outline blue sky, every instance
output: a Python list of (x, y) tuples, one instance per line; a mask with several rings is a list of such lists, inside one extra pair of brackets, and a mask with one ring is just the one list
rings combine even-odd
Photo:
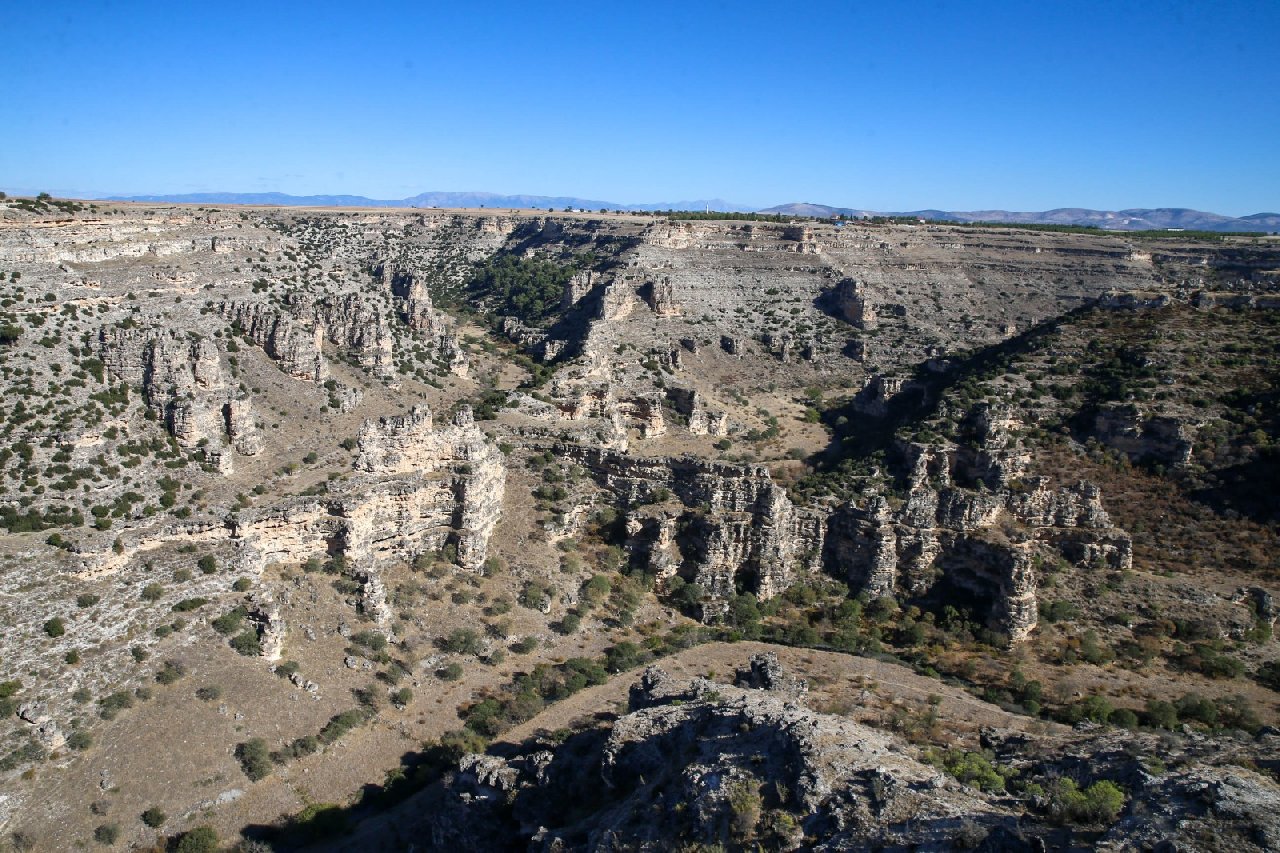
[(719, 197), (755, 206), (805, 200), (879, 210), (1184, 206), (1238, 215), (1280, 209), (1280, 2), (1210, 2), (806, 2), (507, 2), (217, 3), (2, 0), (0, 189), (108, 194), (217, 191), (357, 194), (392, 199), (432, 190), (570, 195), (632, 203)]

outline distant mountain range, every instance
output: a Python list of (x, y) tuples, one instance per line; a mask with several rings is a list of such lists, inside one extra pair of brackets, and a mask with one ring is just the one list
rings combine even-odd
[(720, 212), (751, 212), (753, 208), (718, 199), (677, 201), (648, 204), (621, 204), (614, 202), (573, 197), (553, 197), (533, 195), (505, 195), (481, 192), (425, 192), (405, 199), (385, 200), (347, 195), (326, 195), (296, 196), (279, 193), (218, 193), (113, 197), (108, 200), (165, 203), (268, 205), (314, 207), (479, 208), (564, 209), (643, 211), (676, 210), (710, 210)]
[(1280, 232), (1280, 213), (1259, 213), (1243, 217), (1232, 217), (1184, 208), (1134, 209), (1103, 211), (1079, 208), (1061, 208), (1038, 212), (1014, 212), (1002, 210), (964, 211), (945, 211), (932, 209), (900, 212), (880, 212), (806, 203), (792, 203), (765, 209), (757, 212), (799, 216), (826, 217), (841, 215), (857, 217), (872, 216), (907, 216), (940, 221), (1091, 226), (1111, 230), (1151, 230), (1176, 229), (1233, 232)]
[(570, 197), (527, 195), (507, 195), (479, 192), (426, 192), (404, 199), (386, 200), (348, 195), (323, 195), (297, 196), (280, 193), (215, 193), (113, 197), (108, 200), (162, 203), (185, 203), (219, 205), (267, 205), (313, 207), (481, 208), (620, 210), (624, 211), (707, 210), (718, 212), (754, 212), (812, 217), (851, 216), (908, 216), (941, 221), (1091, 226), (1111, 230), (1153, 230), (1170, 229), (1254, 232), (1280, 232), (1280, 213), (1258, 213), (1240, 218), (1183, 208), (1134, 209), (1104, 211), (1079, 208), (1061, 208), (1037, 212), (1015, 212), (1002, 210), (946, 211), (933, 209), (885, 212), (807, 203), (792, 203), (761, 209), (717, 199), (634, 204)]

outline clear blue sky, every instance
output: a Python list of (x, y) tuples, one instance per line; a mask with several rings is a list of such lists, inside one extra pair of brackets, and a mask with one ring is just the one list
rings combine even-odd
[(1256, 2), (953, 2), (768, 2), (699, 0), (631, 2), (363, 2), (145, 3), (90, 0), (0, 0), (0, 189), (130, 194), (211, 191), (341, 193), (396, 199), (431, 189), (576, 196), (632, 203), (718, 197), (754, 205), (808, 201), (881, 210), (1184, 206), (1237, 215), (1280, 209), (1280, 0)]

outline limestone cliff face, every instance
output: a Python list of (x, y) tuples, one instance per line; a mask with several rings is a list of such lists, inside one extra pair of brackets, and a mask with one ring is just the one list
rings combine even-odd
[(388, 324), (387, 312), (360, 293), (350, 293), (316, 303), (311, 309), (314, 323), (332, 343), (352, 353), (362, 367), (379, 376), (385, 378), (395, 374), (394, 339)]
[(469, 570), (479, 570), (485, 559), (488, 540), (500, 515), (505, 483), (505, 470), (500, 452), (475, 425), (470, 408), (461, 408), (450, 425), (436, 430), (429, 410), (419, 406), (407, 415), (366, 422), (360, 433), (356, 469), (383, 481), (356, 502), (342, 507), (341, 514), (350, 521), (344, 539), (346, 547), (355, 554), (407, 556), (452, 542), (457, 545), (460, 565)]
[(1151, 460), (1170, 466), (1186, 465), (1192, 457), (1194, 426), (1169, 417), (1149, 415), (1137, 406), (1130, 404), (1112, 404), (1101, 409), (1095, 416), (1093, 434), (1103, 443), (1125, 454), (1134, 461)]
[(389, 328), (386, 312), (362, 294), (352, 293), (315, 302), (302, 299), (286, 300), (282, 307), (252, 302), (223, 302), (218, 310), (251, 341), (261, 347), (289, 376), (318, 383), (330, 374), (322, 353), (325, 339), (351, 353), (361, 366), (378, 376), (386, 378), (395, 373), (394, 337)]
[(763, 467), (706, 462), (688, 458), (643, 458), (612, 451), (562, 447), (559, 452), (579, 460), (626, 511), (627, 551), (661, 579), (677, 573), (705, 588), (704, 616), (714, 618), (737, 591), (745, 588), (766, 600), (814, 572), (824, 571), (847, 580), (855, 591), (906, 598), (963, 596), (984, 608), (989, 627), (1017, 641), (1034, 629), (1037, 619), (1037, 568), (1044, 559), (1064, 559), (1083, 568), (1101, 565), (1122, 570), (1132, 564), (1132, 547), (1128, 534), (1112, 525), (1097, 487), (1085, 481), (1052, 489), (1047, 478), (1027, 476), (1027, 453), (1013, 434), (1019, 424), (1007, 410), (979, 406), (966, 423), (969, 438), (963, 446), (906, 445), (898, 450), (908, 469), (906, 497), (871, 494), (864, 502), (832, 508), (798, 508)]
[(853, 279), (846, 278), (841, 280), (834, 289), (830, 297), (836, 311), (840, 317), (859, 329), (871, 329), (877, 326), (877, 317), (874, 306), (867, 297), (865, 285)]
[(224, 302), (219, 307), (219, 312), (278, 363), (281, 370), (294, 378), (318, 382), (328, 377), (328, 369), (322, 354), (323, 329), (270, 305), (262, 303), (238, 302)]
[(426, 286), (420, 278), (411, 272), (399, 269), (389, 262), (381, 262), (373, 265), (372, 272), (390, 291), (395, 302), (397, 312), (403, 321), (452, 372), (465, 376), (467, 369), (467, 362), (452, 323), (447, 317), (435, 309)]
[(647, 458), (627, 456), (616, 452), (565, 447), (562, 452), (580, 460), (601, 486), (628, 508), (629, 550), (661, 578), (678, 572), (704, 588), (709, 596), (704, 608), (708, 617), (719, 612), (740, 587), (766, 600), (782, 592), (797, 579), (817, 570), (821, 530), (821, 518), (797, 509), (780, 486), (773, 482), (767, 468), (700, 461), (692, 458)]
[(1019, 442), (1010, 437), (1011, 423), (1007, 413), (981, 406), (971, 418), (972, 438), (966, 446), (907, 445), (899, 450), (909, 466), (906, 499), (873, 496), (864, 506), (847, 505), (836, 510), (828, 520), (823, 557), (828, 570), (847, 579), (853, 588), (872, 595), (945, 596), (956, 590), (985, 606), (989, 626), (1016, 641), (1027, 636), (1037, 623), (1037, 565), (1044, 559), (1065, 559), (1083, 568), (1101, 564), (1119, 570), (1132, 564), (1131, 537), (1111, 524), (1097, 487), (1084, 481), (1053, 489), (1046, 478), (1025, 476), (1027, 459)]
[(106, 370), (111, 377), (141, 391), (145, 403), (163, 422), (181, 447), (188, 450), (203, 446), (208, 459), (226, 470), (230, 469), (231, 457), (222, 452), (227, 443), (240, 455), (254, 455), (262, 449), (251, 402), (239, 394), (224, 374), (218, 349), (209, 339), (184, 336), (172, 331), (128, 329), (107, 326), (99, 331), (99, 351)]

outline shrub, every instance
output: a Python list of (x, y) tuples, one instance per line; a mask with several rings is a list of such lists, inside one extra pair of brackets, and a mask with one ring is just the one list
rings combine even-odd
[(64, 621), (59, 617), (55, 617), (46, 621), (43, 626), (44, 631), (50, 638), (57, 638), (63, 636), (66, 632)]
[(1124, 805), (1126, 797), (1124, 790), (1110, 780), (1100, 780), (1082, 791), (1072, 779), (1060, 778), (1051, 784), (1049, 792), (1049, 811), (1051, 819), (1059, 823), (1109, 823), (1115, 820)]
[(76, 730), (67, 737), (66, 745), (73, 750), (82, 751), (88, 749), (92, 744), (92, 738), (90, 734), (83, 730)]
[(190, 612), (198, 609), (208, 603), (208, 599), (200, 597), (192, 597), (180, 601), (174, 604), (171, 608), (173, 612)]
[(627, 642), (621, 642), (606, 651), (606, 660), (605, 665), (608, 672), (617, 673), (634, 668), (648, 662), (652, 658), (651, 654), (633, 643)]
[(547, 584), (541, 581), (531, 580), (524, 587), (519, 597), (520, 604), (527, 608), (544, 612), (548, 609), (551, 599), (551, 591)]
[(272, 758), (278, 763), (284, 763), (289, 759), (294, 759), (313, 754), (319, 750), (320, 745), (319, 738), (309, 735), (297, 738), (279, 753), (273, 753)]
[(538, 638), (532, 635), (528, 635), (512, 644), (510, 648), (514, 653), (521, 654), (526, 654), (531, 652), (538, 647)]
[(174, 683), (186, 675), (185, 667), (181, 664), (172, 660), (168, 660), (156, 674), (155, 679), (158, 683), (165, 685), (169, 685)]
[(94, 833), (94, 838), (96, 842), (105, 846), (112, 846), (118, 841), (120, 833), (119, 825), (115, 824), (102, 824), (95, 828)]
[(251, 588), (252, 583), (248, 577), (240, 577), (233, 583), (232, 588), (236, 592), (246, 592)]
[(598, 606), (610, 593), (612, 586), (608, 577), (602, 574), (596, 574), (583, 584), (581, 591), (581, 599), (586, 607), (590, 608)]
[(86, 608), (91, 607), (100, 602), (100, 596), (90, 593), (84, 593), (77, 596), (76, 601), (77, 607), (82, 608)]
[(578, 631), (581, 625), (581, 618), (577, 613), (571, 612), (565, 615), (560, 621), (557, 627), (558, 632), (565, 635), (569, 635)]
[(363, 711), (356, 709), (352, 709), (334, 716), (322, 729), (318, 736), (320, 742), (327, 745), (335, 742), (353, 728), (363, 723), (368, 719)]
[(965, 784), (983, 791), (992, 792), (1004, 790), (1006, 781), (1005, 776), (997, 766), (993, 764), (990, 756), (982, 753), (953, 749), (940, 755), (934, 754), (929, 756), (933, 763), (941, 766), (946, 772)]
[(1072, 620), (1078, 617), (1079, 611), (1075, 605), (1066, 601), (1056, 600), (1049, 602), (1041, 602), (1039, 606), (1039, 615), (1048, 622), (1053, 623)]
[(230, 640), (230, 646), (239, 654), (245, 656), (257, 656), (261, 654), (262, 650), (259, 637), (257, 631), (251, 628), (249, 628), (234, 637)]
[(265, 741), (261, 738), (253, 738), (237, 746), (236, 755), (246, 776), (252, 781), (259, 781), (265, 778), (270, 774), (272, 767), (271, 757)]
[(219, 846), (219, 839), (214, 829), (206, 825), (202, 825), (194, 828), (181, 836), (174, 848), (175, 853), (217, 853)]
[(248, 612), (244, 606), (238, 606), (223, 615), (212, 620), (210, 624), (217, 632), (226, 636), (232, 635), (241, 629)]
[(207, 574), (214, 574), (217, 570), (217, 560), (211, 555), (206, 554), (199, 558), (197, 562), (197, 566), (202, 573)]
[(144, 587), (141, 593), (141, 598), (145, 601), (154, 602), (160, 599), (163, 595), (164, 590), (163, 586), (158, 583), (150, 583)]
[(1270, 661), (1261, 665), (1258, 670), (1255, 679), (1258, 683), (1275, 691), (1280, 692), (1280, 661)]
[(447, 638), (443, 638), (440, 642), (440, 647), (447, 652), (462, 654), (478, 654), (480, 650), (480, 636), (474, 629), (466, 628), (460, 628), (453, 631)]
[(463, 666), (453, 661), (437, 671), (437, 676), (441, 679), (447, 681), (456, 681), (462, 678), (463, 672)]
[(157, 807), (153, 806), (142, 813), (140, 817), (143, 823), (147, 826), (153, 828), (158, 828), (164, 824), (167, 819), (167, 815)]
[(210, 685), (199, 687), (195, 692), (196, 697), (204, 701), (214, 701), (220, 698), (222, 694), (220, 687)]
[(100, 710), (99, 715), (106, 720), (113, 720), (121, 710), (131, 708), (134, 703), (133, 697), (128, 691), (119, 690), (99, 700)]
[(1197, 721), (1211, 727), (1217, 723), (1218, 717), (1218, 709), (1212, 701), (1195, 693), (1189, 693), (1180, 698), (1175, 705), (1179, 719)]
[(356, 645), (362, 646), (374, 652), (380, 652), (384, 650), (387, 645), (386, 637), (381, 633), (373, 631), (362, 631), (355, 634), (350, 637), (351, 642)]
[(393, 703), (398, 706), (403, 707), (411, 703), (413, 698), (413, 693), (410, 688), (406, 687), (398, 690), (392, 694), (391, 698)]
[(1148, 700), (1145, 706), (1144, 717), (1148, 725), (1157, 728), (1172, 729), (1178, 724), (1178, 712), (1175, 706), (1170, 702), (1161, 700)]
[(1124, 708), (1120, 708), (1113, 711), (1108, 718), (1108, 722), (1112, 725), (1124, 728), (1135, 728), (1138, 724), (1139, 720), (1138, 716), (1134, 711)]

